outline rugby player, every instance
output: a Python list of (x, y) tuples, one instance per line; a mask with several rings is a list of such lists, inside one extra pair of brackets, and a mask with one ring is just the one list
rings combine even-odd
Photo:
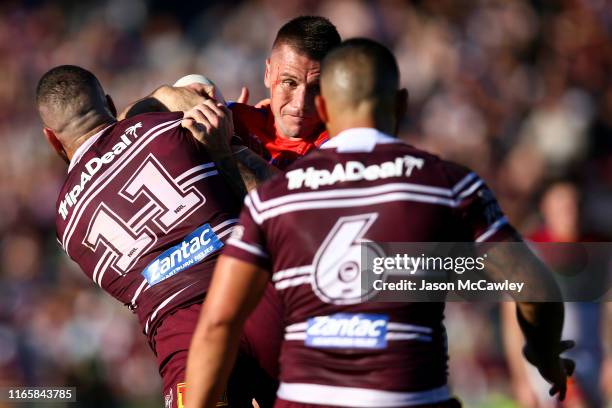
[[(485, 184), (471, 171), (404, 144), (393, 137), (407, 105), (407, 91), (398, 89), (399, 75), (396, 60), (387, 48), (370, 40), (352, 39), (331, 52), (323, 61), (321, 78), (322, 94), (316, 99), (317, 109), (332, 138), (323, 147), (288, 167), (286, 174), (277, 176), (246, 196), (241, 218), (215, 268), (215, 272), (190, 349), (187, 376), (189, 408), (213, 406), (225, 382), (238, 346), (242, 325), (271, 280), (282, 301), (285, 333), (280, 360), (280, 385), (274, 407), (458, 407), (447, 386), (447, 356), (442, 303), (390, 303), (364, 302), (359, 274), (343, 273), (340, 267), (349, 261), (360, 264), (358, 243), (363, 240), (387, 242), (495, 242), (514, 239), (520, 247), (520, 238), (508, 223)], [(573, 363), (558, 356), (570, 344), (559, 341), (564, 311), (561, 303), (517, 303), (517, 314), (527, 341), (525, 355), (553, 385), (551, 391), (563, 398)], [(362, 326), (384, 324), (386, 331), (367, 331), (373, 342), (353, 347), (333, 348), (318, 345), (316, 337), (324, 337), (326, 330), (314, 330), (313, 325), (328, 324), (327, 330), (357, 318)], [(511, 247), (498, 245), (488, 250), (492, 269), (520, 264), (521, 271), (539, 275), (543, 267), (532, 254), (517, 260)], [(341, 177), (347, 165), (380, 168), (398, 161), (415, 164), (397, 174), (351, 172), (351, 177)]]
[(94, 75), (83, 68), (65, 65), (53, 68), (42, 76), (36, 90), (37, 107), (44, 126), (43, 132), (57, 153), (69, 164), (67, 176), (57, 201), (57, 238), (63, 249), (97, 285), (128, 307), (137, 315), (149, 344), (157, 358), (167, 407), (180, 407), (188, 347), (219, 251), (236, 223), (244, 188), (229, 149), (229, 141), (233, 133), (231, 114), (225, 106), (209, 99), (186, 113), (147, 113), (117, 122), (115, 107)]
[(334, 25), (324, 17), (314, 16), (300, 16), (289, 21), (280, 28), (273, 43), (271, 53), (266, 62), (264, 84), (270, 90), (269, 103), (259, 108), (239, 103), (230, 104), (234, 118), (235, 131), (243, 144), (266, 159), (276, 167), (283, 169), (300, 157), (319, 146), (328, 139), (328, 135), (316, 112), (314, 99), (319, 93), (320, 62), (332, 48), (340, 44), (341, 39)]
[[(315, 109), (314, 99), (320, 92), (319, 82), (321, 61), (329, 51), (341, 43), (341, 38), (336, 28), (328, 19), (318, 16), (300, 16), (289, 21), (280, 28), (273, 43), (271, 53), (266, 62), (264, 84), (270, 91), (269, 104), (258, 108), (239, 103), (229, 104), (234, 120), (235, 132), (241, 143), (276, 167), (284, 169), (297, 159), (312, 151), (328, 140), (328, 134)], [(263, 298), (244, 325), (241, 349), (255, 358), (263, 369), (273, 378), (277, 378), (279, 373), (278, 361), (282, 340), (283, 314), (281, 301), (270, 283), (267, 288)], [(253, 178), (263, 180), (275, 175), (244, 153), (246, 157), (239, 159), (251, 169), (255, 169)], [(244, 180), (250, 190), (255, 185)], [(241, 173), (245, 179), (245, 172), (241, 166)]]
[[(320, 63), (324, 56), (342, 41), (333, 23), (325, 18), (317, 16), (301, 16), (291, 20), (280, 28), (273, 43), (271, 54), (266, 61), (264, 83), (270, 90), (269, 104), (263, 101), (262, 106), (252, 106), (242, 103), (228, 103), (233, 115), (235, 135), (233, 147), (243, 180), (249, 190), (254, 188), (262, 181), (268, 179), (277, 173), (276, 168), (284, 169), (298, 158), (308, 153), (328, 140), (328, 134), (315, 109), (314, 100), (319, 93)], [(241, 349), (247, 354), (254, 357), (271, 378), (278, 377), (278, 356), (282, 339), (282, 306), (271, 284), (264, 297), (245, 325)], [(193, 83), (190, 87), (178, 87), (162, 86), (143, 99), (128, 107), (122, 115), (128, 116), (145, 111), (159, 111), (186, 110), (199, 100), (199, 94), (205, 91), (212, 95), (212, 90)], [(246, 100), (245, 90), (238, 100)], [(270, 165), (261, 162), (259, 157), (263, 157)]]

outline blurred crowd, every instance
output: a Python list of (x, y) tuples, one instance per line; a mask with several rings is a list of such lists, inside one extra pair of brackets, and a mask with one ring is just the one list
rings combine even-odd
[[(543, 191), (553, 182), (570, 181), (580, 188), (581, 230), (603, 242), (612, 238), (612, 4), (607, 0), (452, 0), (318, 1), (314, 0), (204, 1), (121, 0), (77, 1), (22, 0), (0, 2), (0, 310), (0, 384), (77, 385), (83, 406), (161, 406), (160, 383), (152, 356), (131, 313), (95, 287), (61, 251), (55, 240), (54, 205), (66, 168), (45, 144), (34, 104), (35, 82), (52, 66), (75, 63), (95, 73), (120, 109), (162, 84), (171, 82), (188, 73), (202, 73), (214, 80), (228, 100), (237, 97), (243, 84), (249, 87), (253, 104), (268, 95), (263, 85), (264, 62), (278, 28), (289, 19), (302, 13), (328, 16), (344, 38), (368, 35), (392, 47), (398, 59), (403, 85), (410, 91), (410, 113), (401, 127), (401, 137), (412, 144), (474, 168), (494, 190), (511, 222), (527, 235), (543, 227), (539, 204)], [(514, 406), (501, 344), (497, 305), (451, 305), (448, 311), (452, 382), (467, 406)], [(607, 366), (607, 392), (612, 395), (612, 369)], [(610, 349), (610, 323), (605, 345)]]

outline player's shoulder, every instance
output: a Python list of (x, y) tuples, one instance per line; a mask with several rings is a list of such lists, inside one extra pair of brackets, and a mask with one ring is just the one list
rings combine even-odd
[(321, 149), (316, 149), (301, 157), (296, 160), (288, 166), (265, 182), (260, 185), (256, 190), (258, 197), (263, 200), (268, 200), (286, 195), (304, 191), (313, 191), (305, 187), (300, 189), (292, 188), (291, 181), (296, 172), (307, 173), (309, 168), (313, 169), (332, 168), (337, 162), (337, 158), (331, 155), (327, 154)]
[(266, 155), (261, 145), (263, 139), (273, 140), (274, 134), (273, 126), (269, 127), (272, 121), (272, 115), (269, 107), (256, 108), (256, 107), (240, 103), (229, 103), (228, 106), (232, 112), (235, 135), (241, 140), (241, 143), (252, 149), (261, 155)]
[(387, 143), (377, 144), (373, 154), (387, 155), (402, 154), (421, 159), (429, 164), (438, 166), (443, 160), (438, 156), (425, 150), (416, 147), (399, 139), (391, 140)]
[(409, 157), (424, 161), (421, 168), (426, 172), (440, 177), (442, 184), (446, 181), (449, 185), (453, 185), (467, 176), (476, 177), (475, 173), (467, 167), (452, 161), (442, 158), (436, 154), (427, 151), (406, 143), (402, 142), (396, 144), (380, 145), (380, 150), (396, 151)]
[(394, 161), (400, 158), (407, 167), (411, 167), (413, 171), (409, 172), (411, 180), (409, 182), (447, 189), (453, 190), (467, 183), (481, 181), (477, 174), (467, 167), (452, 161), (443, 158), (436, 154), (412, 145), (400, 140), (396, 140), (390, 143), (385, 143), (377, 144), (372, 155), (380, 155), (379, 161)]
[(258, 124), (262, 124), (266, 122), (271, 112), (267, 107), (258, 108), (250, 105), (236, 102), (230, 102), (227, 106), (232, 112), (234, 122), (248, 127), (249, 125)]
[[(150, 112), (136, 115), (118, 122), (109, 136), (103, 143), (108, 144), (113, 144), (119, 141), (133, 140), (135, 142), (142, 142), (145, 140), (154, 139), (158, 141), (154, 143), (164, 143), (157, 137), (161, 135), (176, 137), (184, 140), (189, 132), (180, 126), (181, 121), (184, 115), (183, 112)], [(187, 138), (189, 141), (193, 138)]]
[(480, 180), (479, 176), (475, 172), (469, 168), (465, 166), (455, 162), (447, 160), (439, 159), (439, 163), (438, 165), (441, 171), (448, 182), (449, 186), (453, 188), (457, 188), (461, 184), (468, 183), (466, 182)]
[(150, 128), (163, 123), (175, 122), (183, 118), (183, 112), (149, 112), (136, 115), (118, 122), (114, 130), (114, 132), (122, 133), (129, 128), (133, 126), (136, 126), (140, 128)]
[(269, 108), (265, 107), (257, 107), (243, 103), (235, 102), (228, 102), (227, 106), (234, 114), (243, 115), (253, 115), (266, 116), (270, 112)]

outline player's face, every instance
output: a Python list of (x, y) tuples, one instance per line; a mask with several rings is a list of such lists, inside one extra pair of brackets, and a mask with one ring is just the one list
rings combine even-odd
[(296, 51), (293, 47), (286, 45), (281, 45), (274, 50), (270, 58), (266, 63), (265, 85), (270, 89), (270, 103), (276, 126), (285, 137), (292, 138), (303, 138), (311, 136), (321, 126), (321, 122), (315, 110), (314, 99), (319, 92), (320, 62), (315, 61)]

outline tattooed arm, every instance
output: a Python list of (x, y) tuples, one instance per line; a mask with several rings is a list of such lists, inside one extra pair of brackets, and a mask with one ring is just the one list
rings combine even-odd
[(253, 189), (276, 174), (280, 173), (280, 170), (267, 162), (261, 157), (245, 146), (235, 145), (231, 147), (234, 153), (234, 157), (237, 162), (242, 179), (248, 191)]

